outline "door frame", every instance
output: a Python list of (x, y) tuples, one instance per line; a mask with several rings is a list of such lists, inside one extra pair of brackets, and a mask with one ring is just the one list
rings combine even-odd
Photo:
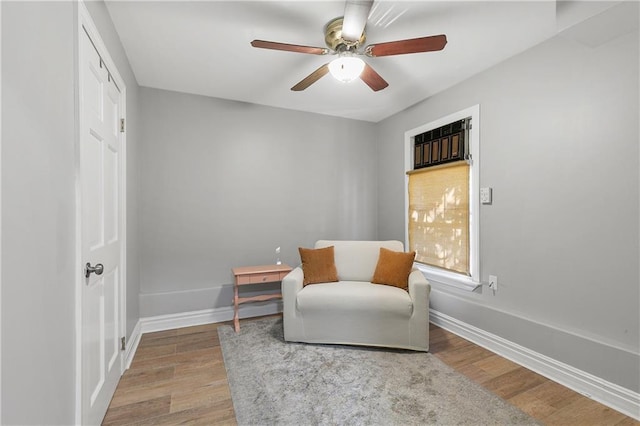
[[(1, 156), (2, 148), (1, 150), (2, 142), (2, 108), (1, 104), (2, 94), (2, 55), (1, 42), (0, 45), (0, 397), (2, 394), (2, 361), (1, 357), (2, 349), (1, 317), (2, 295), (2, 227), (2, 206), (1, 186), (2, 165)], [(0, 37), (1, 39), (2, 27), (2, 3), (0, 0)], [(0, 399), (0, 425), (2, 422), (2, 411), (1, 396)]]
[[(77, 16), (74, 39), (75, 95), (75, 145), (74, 149), (76, 184), (75, 192), (76, 196), (75, 241), (76, 252), (75, 309), (75, 352), (76, 356), (75, 365), (76, 374), (75, 381), (76, 392), (75, 423), (82, 424), (83, 417), (82, 408), (82, 292), (85, 281), (82, 277), (83, 266), (82, 251), (82, 209), (80, 163), (80, 130), (82, 115), (82, 90), (80, 79), (81, 66), (84, 62), (80, 45), (86, 32), (94, 45), (121, 93), (119, 105), (121, 117), (126, 120), (126, 85), (106, 47), (90, 14), (83, 0), (77, 0), (74, 12)], [(120, 326), (120, 335), (126, 338), (126, 234), (126, 200), (127, 196), (126, 173), (127, 164), (126, 159), (126, 132), (119, 132), (120, 142), (119, 190), (119, 207), (121, 218), (119, 229), (120, 237), (119, 300), (120, 310), (119, 314)], [(120, 365), (120, 376), (125, 370), (127, 366), (123, 350)]]

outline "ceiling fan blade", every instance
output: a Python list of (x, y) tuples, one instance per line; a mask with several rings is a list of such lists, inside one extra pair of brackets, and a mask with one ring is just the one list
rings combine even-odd
[(437, 35), (435, 36), (431, 36), (397, 41), (377, 44), (367, 46), (365, 50), (366, 55), (373, 57), (377, 57), (424, 52), (437, 51), (444, 49), (444, 48), (447, 43), (446, 35)]
[(329, 72), (328, 62), (317, 69), (298, 83), (290, 89), (293, 91), (300, 91), (304, 90), (317, 81)]
[(364, 30), (371, 8), (373, 4), (373, 0), (346, 0), (342, 29), (342, 38), (348, 41), (355, 42), (360, 39)]
[(368, 85), (372, 90), (376, 92), (385, 88), (389, 85), (370, 65), (365, 63), (365, 67), (360, 76), (360, 79)]
[(260, 40), (253, 40), (250, 44), (254, 47), (259, 48), (276, 50), (289, 51), (299, 53), (322, 55), (328, 54), (330, 50), (326, 48), (314, 47), (298, 45), (283, 43)]

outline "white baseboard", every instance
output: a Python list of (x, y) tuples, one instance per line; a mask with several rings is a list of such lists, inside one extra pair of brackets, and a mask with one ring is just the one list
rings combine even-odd
[(129, 338), (129, 341), (125, 349), (124, 370), (129, 369), (136, 351), (140, 342), (142, 334), (141, 331), (141, 321), (139, 320), (136, 324)]
[(430, 322), (442, 328), (458, 335), (501, 356), (519, 364), (560, 384), (633, 418), (640, 421), (640, 394), (553, 359), (478, 328), (432, 309), (430, 313)]
[[(569, 388), (635, 419), (640, 420), (640, 394), (605, 380), (490, 333), (442, 313), (430, 309), (430, 322), (444, 329), (452, 332), (472, 342)], [(218, 308), (141, 318), (131, 335), (125, 356), (127, 369), (130, 365), (143, 333), (162, 331), (177, 328), (229, 321), (233, 319), (233, 307)], [(241, 307), (240, 318), (246, 318), (274, 314), (282, 312), (281, 302), (272, 303), (247, 305)]]
[[(217, 308), (188, 312), (148, 317), (140, 319), (141, 329), (141, 333), (161, 331), (177, 328), (222, 322), (233, 320), (234, 312), (233, 307), (222, 307)], [(282, 312), (282, 305), (281, 301), (267, 303), (247, 305), (241, 306), (239, 314), (240, 318), (247, 318), (274, 314)]]

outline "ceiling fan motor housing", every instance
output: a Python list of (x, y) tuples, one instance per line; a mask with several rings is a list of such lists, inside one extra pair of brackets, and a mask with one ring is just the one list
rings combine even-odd
[(325, 27), (325, 44), (331, 49), (339, 53), (347, 51), (354, 51), (367, 40), (364, 30), (359, 40), (354, 42), (343, 39), (342, 37), (343, 17), (332, 19)]

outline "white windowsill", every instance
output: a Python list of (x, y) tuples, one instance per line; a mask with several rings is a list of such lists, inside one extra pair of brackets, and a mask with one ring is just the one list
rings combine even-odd
[(453, 273), (436, 269), (423, 264), (414, 263), (414, 266), (421, 271), (429, 282), (451, 287), (467, 291), (473, 291), (477, 288), (482, 285), (480, 282), (474, 281), (472, 277), (468, 277)]

